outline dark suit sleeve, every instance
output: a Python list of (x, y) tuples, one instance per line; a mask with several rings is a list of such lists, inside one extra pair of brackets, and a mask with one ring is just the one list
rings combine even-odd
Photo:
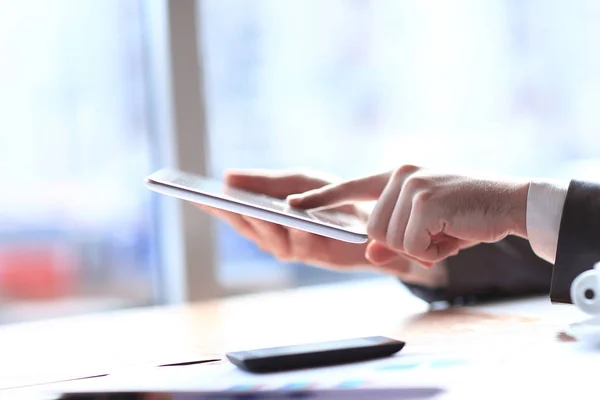
[(480, 244), (471, 248), (463, 250), (457, 255), (446, 260), (449, 280), (447, 289), (430, 290), (417, 285), (406, 285), (412, 293), (428, 302), (446, 301), (453, 305), (470, 304), (477, 302), (549, 293), (552, 274), (552, 265), (535, 255), (528, 241), (518, 237), (511, 236), (499, 242), (488, 244)]
[(572, 180), (569, 186), (563, 209), (557, 247), (556, 261), (553, 270), (550, 298), (553, 302), (566, 303), (571, 303), (570, 288), (571, 283), (580, 273), (593, 267), (596, 262), (600, 261), (600, 184)]

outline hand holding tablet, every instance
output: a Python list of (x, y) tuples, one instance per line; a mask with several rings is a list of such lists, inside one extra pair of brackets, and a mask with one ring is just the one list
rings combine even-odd
[[(259, 248), (282, 262), (294, 262), (341, 271), (353, 272), (369, 270), (391, 275), (406, 282), (432, 287), (445, 286), (447, 278), (445, 265), (437, 265), (432, 268), (423, 268), (405, 255), (396, 253), (368, 236), (365, 229), (371, 213), (359, 203), (348, 203), (322, 211), (293, 209), (285, 199), (291, 195), (308, 193), (342, 181), (327, 174), (316, 172), (295, 172), (260, 170), (229, 171), (222, 181), (204, 178), (171, 170), (163, 170), (147, 177), (147, 185), (153, 190), (171, 196), (191, 201), (204, 211), (224, 222)], [(212, 187), (197, 189), (184, 189), (201, 183)], [(325, 217), (334, 219), (326, 223)], [(264, 209), (275, 208), (274, 212)], [(171, 181), (180, 179), (177, 184)]]

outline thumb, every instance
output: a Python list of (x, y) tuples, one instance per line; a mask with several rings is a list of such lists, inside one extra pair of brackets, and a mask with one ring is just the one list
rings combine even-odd
[(402, 253), (398, 253), (388, 248), (376, 241), (371, 241), (368, 245), (366, 250), (365, 257), (371, 262), (376, 265), (382, 265), (388, 263), (397, 258), (401, 257), (415, 262), (425, 267), (429, 267), (433, 266), (433, 263), (417, 259), (406, 254)]
[(390, 178), (390, 172), (347, 181), (339, 184), (331, 184), (318, 189), (308, 191), (304, 193), (290, 196), (288, 198), (289, 204), (295, 207), (308, 209), (335, 206), (354, 201), (362, 201), (377, 200), (381, 194)]
[(378, 242), (372, 240), (367, 246), (365, 255), (368, 260), (375, 264), (383, 264), (388, 262), (393, 259), (398, 257), (398, 253), (395, 252), (389, 249)]

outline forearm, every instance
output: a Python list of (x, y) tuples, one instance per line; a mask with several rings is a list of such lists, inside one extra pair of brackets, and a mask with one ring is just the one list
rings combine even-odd
[[(572, 181), (570, 183), (558, 182), (532, 182), (528, 196), (526, 222), (528, 242), (513, 236), (494, 244), (483, 244), (463, 251), (458, 255), (447, 260), (447, 287), (435, 295), (442, 293), (446, 301), (463, 297), (480, 300), (543, 293), (549, 291), (552, 302), (571, 303), (570, 288), (572, 282), (580, 273), (593, 267), (600, 259), (600, 185), (588, 182)], [(426, 299), (427, 293), (420, 290), (412, 292)]]

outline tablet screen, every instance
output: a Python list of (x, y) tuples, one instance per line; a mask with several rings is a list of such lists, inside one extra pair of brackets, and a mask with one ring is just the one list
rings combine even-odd
[(301, 219), (361, 234), (366, 233), (365, 223), (354, 216), (342, 213), (322, 210), (304, 210), (291, 207), (286, 201), (268, 196), (231, 187), (220, 181), (180, 171), (169, 169), (163, 169), (149, 176), (149, 180), (155, 183), (170, 186), (215, 198), (266, 210), (279, 214), (292, 216)]

